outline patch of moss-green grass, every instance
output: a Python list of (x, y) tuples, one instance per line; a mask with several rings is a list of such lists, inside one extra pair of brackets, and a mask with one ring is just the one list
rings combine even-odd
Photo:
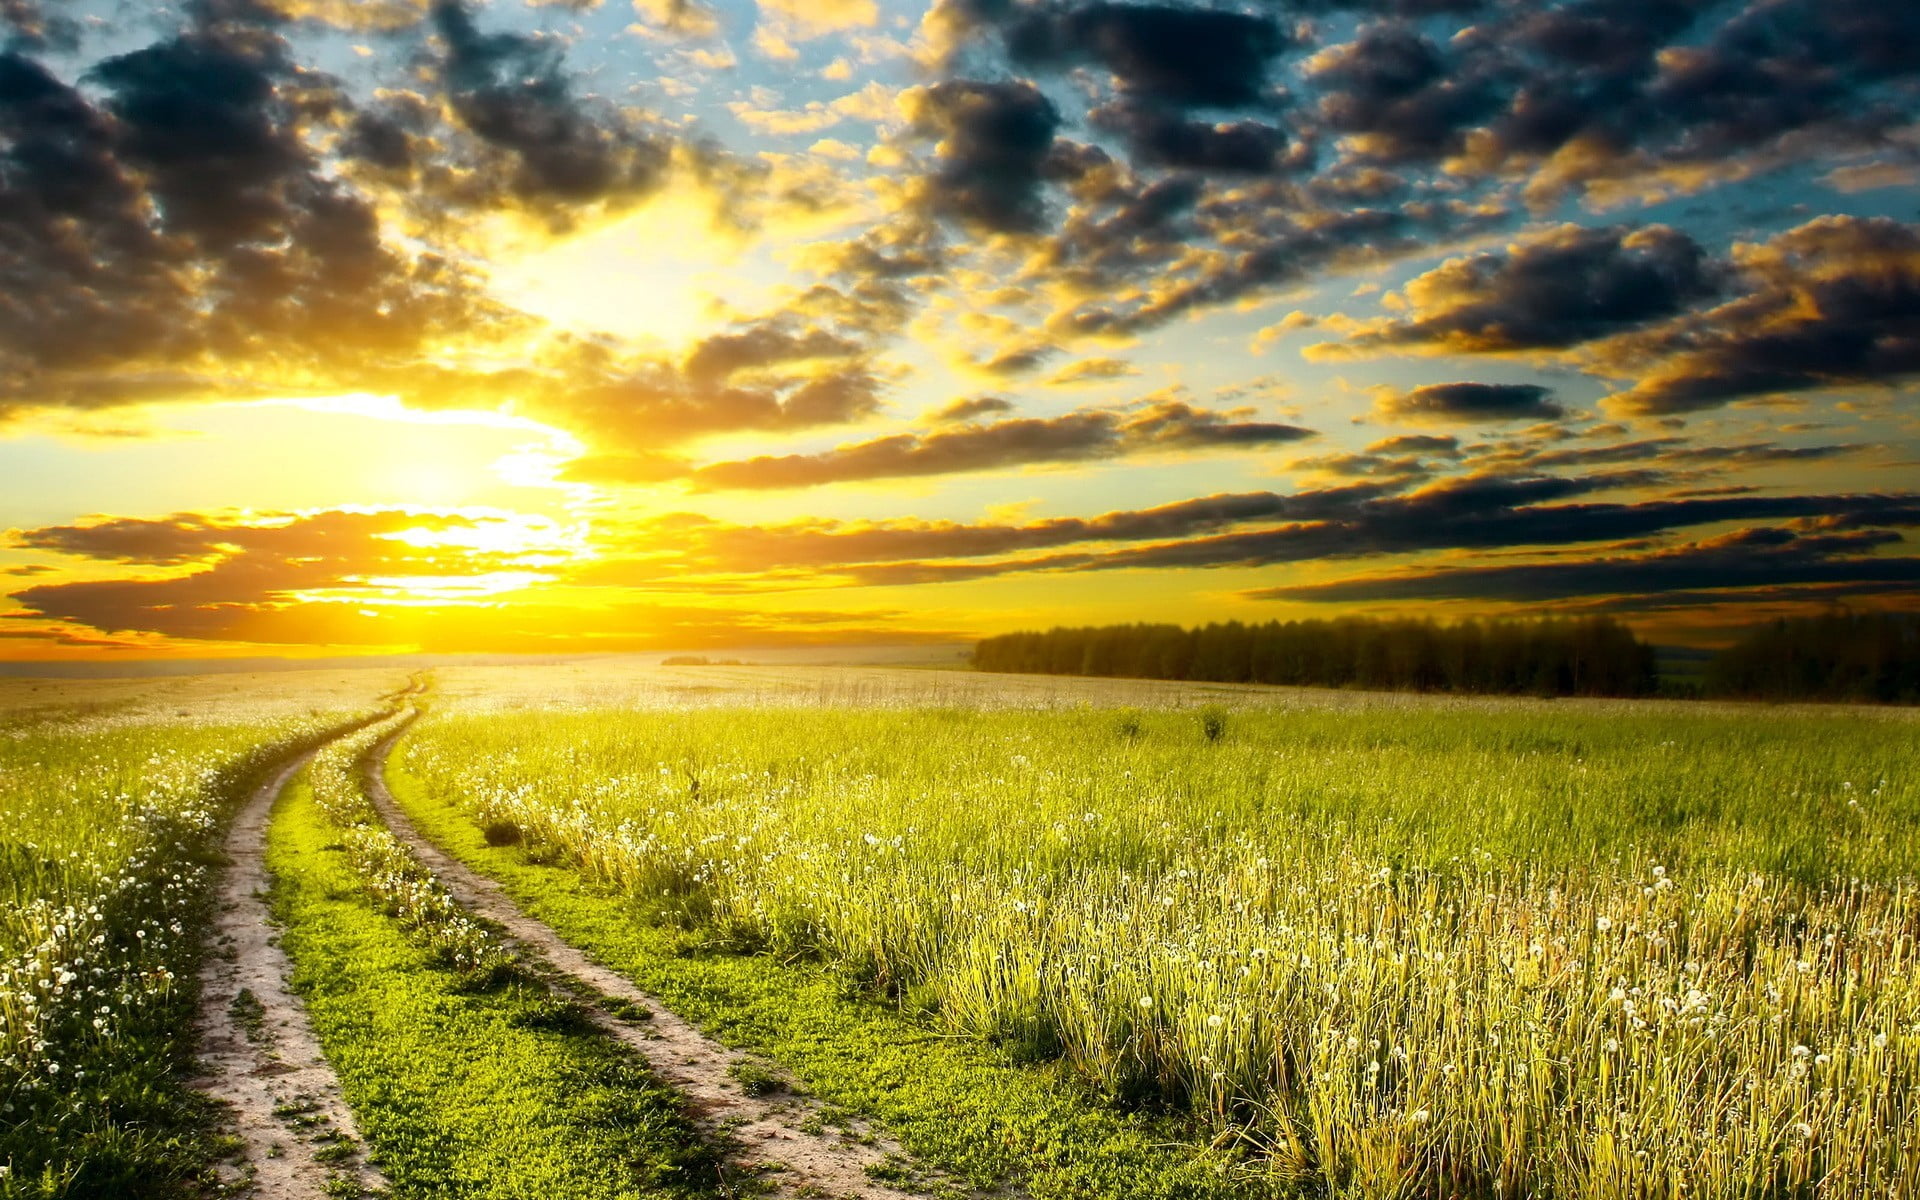
[(369, 907), (304, 781), (283, 796), (270, 831), (267, 863), (275, 878), (272, 898), (298, 989), (375, 1161), (387, 1174), (397, 1195), (465, 1200), (631, 1200), (732, 1195), (718, 1156), (685, 1114), (679, 1097), (603, 1034), (560, 1013), (545, 987), (520, 979), (483, 994), (462, 990), (454, 973), (434, 967), (428, 952), (412, 945), (394, 921)]
[(819, 965), (713, 950), (693, 934), (654, 919), (631, 899), (607, 892), (530, 846), (493, 846), (469, 815), (401, 770), (396, 759), (386, 773), (393, 794), (426, 838), (498, 882), (524, 910), (728, 1045), (761, 1053), (825, 1101), (880, 1121), (918, 1158), (983, 1191), (1015, 1189), (1038, 1200), (1238, 1200), (1290, 1193), (1257, 1167), (1197, 1147), (1198, 1127), (1180, 1118), (1120, 1110), (1099, 1102), (1050, 1063), (1020, 1063), (1008, 1052), (979, 1042), (938, 1036)]

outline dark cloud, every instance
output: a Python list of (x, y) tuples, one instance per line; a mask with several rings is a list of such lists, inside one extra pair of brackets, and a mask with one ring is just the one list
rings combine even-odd
[(1408, 23), (1379, 23), (1364, 27), (1354, 41), (1322, 51), (1309, 64), (1307, 79), (1319, 93), (1318, 115), (1327, 128), (1351, 138), (1361, 158), (1389, 163), (1429, 160), (1461, 149), (1466, 131), (1504, 106), (1508, 92), (1490, 54), (1449, 54)]
[(1198, 120), (1170, 110), (1122, 102), (1095, 111), (1090, 118), (1095, 127), (1122, 137), (1134, 163), (1144, 166), (1183, 169), (1226, 174), (1266, 174), (1302, 164), (1290, 134), (1278, 125), (1252, 120), (1217, 122)]
[(1457, 234), (1499, 219), (1491, 213), (1442, 204), (1378, 208), (1346, 201), (1331, 205), (1289, 183), (1260, 179), (1226, 193), (1199, 197), (1184, 224), (1170, 221), (1158, 228), (1116, 230), (1090, 213), (1069, 221), (1054, 240), (1050, 255), (1038, 261), (1075, 296), (1088, 297), (1053, 315), (1048, 330), (1060, 338), (1128, 339), (1185, 317), (1298, 286), (1325, 273), (1374, 266), (1427, 247), (1432, 239)]
[(1338, 476), (1361, 478), (1409, 480), (1428, 477), (1432, 473), (1426, 461), (1418, 454), (1394, 454), (1371, 453), (1342, 453), (1297, 459), (1287, 464), (1290, 470), (1315, 471)]
[[(636, 568), (645, 579), (712, 572), (758, 580), (751, 588), (817, 585), (824, 576), (848, 584), (886, 586), (945, 582), (1032, 573), (1251, 567), (1439, 551), (1548, 554), (1577, 565), (1586, 546), (1623, 550), (1670, 530), (1735, 521), (1794, 519), (1802, 526), (1796, 536), (1870, 533), (1845, 545), (1891, 545), (1884, 526), (1920, 523), (1920, 505), (1912, 495), (1723, 496), (1624, 503), (1572, 502), (1594, 493), (1658, 482), (1646, 471), (1575, 478), (1486, 476), (1447, 480), (1407, 492), (1407, 481), (1381, 481), (1283, 496), (1266, 493), (1208, 497), (1149, 510), (1007, 525), (898, 522), (876, 525), (813, 522), (767, 527), (726, 526), (699, 518), (670, 519), (674, 526), (637, 529), (634, 544), (652, 547), (675, 542), (688, 547), (682, 559), (633, 565), (610, 562), (582, 582), (628, 581)], [(1150, 544), (1106, 550), (1063, 548), (1101, 541), (1142, 541)], [(1003, 557), (1037, 550), (1061, 551), (1036, 557)]]
[(994, 377), (1009, 378), (1029, 374), (1038, 369), (1061, 352), (1061, 348), (1050, 342), (1017, 343), (1000, 347), (983, 360), (973, 360), (972, 367)]
[(652, 482), (684, 473), (684, 463), (663, 451), (707, 435), (750, 430), (789, 431), (855, 423), (879, 411), (882, 383), (861, 363), (843, 364), (816, 374), (774, 375), (747, 384), (697, 379), (662, 363), (629, 368), (572, 365), (561, 373), (570, 386), (542, 392), (529, 405), (538, 416), (589, 435), (597, 452), (568, 466), (571, 477), (609, 482)]
[(466, 272), (434, 254), (386, 245), (372, 201), (330, 176), (307, 141), (309, 131), (341, 108), (333, 83), (294, 65), (280, 36), (258, 25), (211, 20), (147, 47), (105, 60), (88, 72), (94, 92), (82, 92), (21, 53), (0, 53), (0, 348), (0, 410), (39, 403), (95, 407), (263, 379), (294, 390), (330, 377), (363, 377), (453, 330), (481, 337), (504, 316)]
[(1414, 279), (1405, 287), (1409, 315), (1362, 328), (1346, 343), (1313, 348), (1317, 354), (1331, 355), (1382, 348), (1413, 348), (1442, 353), (1496, 353), (1563, 348), (1628, 331), (1680, 313), (1722, 291), (1729, 273), (1685, 233), (1665, 226), (1589, 228), (1567, 224), (1496, 252), (1455, 259)]
[(1056, 386), (1070, 386), (1079, 384), (1103, 382), (1135, 376), (1140, 373), (1137, 367), (1125, 360), (1109, 358), (1088, 358), (1069, 364), (1056, 371), (1047, 382)]
[[(1092, 517), (1050, 518), (1022, 523), (979, 523), (904, 521), (873, 523), (814, 521), (768, 526), (729, 525), (690, 515), (672, 516), (642, 525), (623, 535), (622, 541), (640, 547), (676, 546), (684, 548), (664, 570), (673, 574), (689, 570), (757, 573), (767, 569), (799, 567), (829, 569), (889, 564), (908, 559), (970, 558), (1054, 548), (1082, 543), (1141, 541), (1187, 537), (1260, 520), (1311, 519), (1385, 493), (1383, 485), (1367, 484), (1287, 496), (1268, 492), (1212, 495), (1141, 510), (1123, 510)], [(586, 582), (599, 582), (599, 575), (588, 574)]]
[(696, 384), (722, 383), (738, 372), (810, 360), (847, 358), (863, 353), (861, 344), (821, 328), (795, 329), (790, 322), (774, 320), (703, 339), (690, 353), (684, 365), (685, 375)]
[[(88, 580), (29, 587), (13, 595), (26, 611), (6, 614), (12, 620), (59, 622), (105, 633), (136, 632), (175, 638), (299, 645), (407, 646), (440, 651), (556, 650), (579, 646), (580, 608), (524, 597), (509, 605), (391, 605), (393, 586), (366, 582), (371, 577), (425, 577), (450, 586), (487, 571), (538, 569), (539, 564), (510, 555), (416, 546), (387, 536), (406, 528), (454, 528), (468, 521), (412, 514), (326, 512), (257, 525), (190, 514), (164, 521), (117, 520), (100, 548), (117, 561), (133, 528), (151, 524), (159, 545), (171, 544), (174, 525), (219, 531), (226, 543), (206, 569), (171, 577)], [(898, 613), (749, 610), (677, 607), (650, 602), (609, 605), (596, 610), (595, 646), (618, 649), (719, 645), (948, 640), (948, 633), (889, 629)], [(73, 645), (94, 644), (87, 634), (59, 628), (17, 631), (21, 637), (50, 637)], [(59, 534), (60, 540), (83, 545), (84, 526)]]
[(983, 396), (956, 400), (944, 406), (932, 414), (930, 419), (935, 423), (967, 422), (979, 417), (1000, 415), (1015, 411), (1015, 406), (1006, 399), (993, 396)]
[(1565, 409), (1550, 399), (1551, 391), (1539, 385), (1464, 383), (1429, 384), (1383, 397), (1374, 408), (1382, 419), (1419, 422), (1470, 424), (1516, 420), (1553, 420), (1565, 415)]
[(1043, 187), (1047, 164), (1062, 118), (1052, 101), (1032, 85), (1021, 81), (946, 80), (908, 94), (909, 115), (917, 132), (938, 141), (936, 171), (924, 181), (929, 212), (990, 232), (1035, 232), (1048, 223)]
[(1890, 529), (1830, 534), (1760, 526), (1649, 554), (1542, 563), (1431, 570), (1363, 577), (1316, 585), (1270, 588), (1247, 594), (1256, 599), (1333, 602), (1477, 599), (1535, 603), (1589, 596), (1648, 595), (1687, 590), (1772, 589), (1797, 585), (1842, 584), (1852, 587), (1905, 587), (1920, 583), (1920, 557), (1874, 553), (1904, 540)]
[[(404, 530), (472, 529), (484, 523), (469, 518), (390, 511), (363, 513), (333, 511), (297, 516), (239, 520), (188, 514), (157, 520), (119, 518), (90, 525), (49, 527), (17, 533), (17, 543), (107, 562), (163, 566), (205, 561), (206, 568), (184, 575), (154, 579), (113, 579), (44, 584), (15, 592), (12, 597), (35, 616), (80, 624), (109, 633), (133, 630), (196, 638), (263, 636), (262, 640), (328, 640), (310, 626), (305, 637), (284, 638), (265, 634), (277, 611), (292, 606), (294, 594), (327, 588), (360, 589), (368, 576), (464, 576), (523, 565), (517, 556), (417, 545), (393, 537)], [(345, 606), (319, 605), (328, 612)]]
[(511, 33), (481, 33), (466, 4), (460, 0), (442, 0), (432, 8), (432, 21), (446, 47), (442, 77), (450, 107), (461, 125), (499, 156), (482, 167), (506, 172), (511, 193), (555, 223), (565, 227), (579, 207), (607, 202), (630, 203), (657, 189), (672, 155), (670, 141), (636, 125), (609, 105), (590, 105), (574, 95), (558, 44), (548, 39)]
[(9, 32), (4, 44), (6, 50), (30, 53), (51, 50), (70, 52), (79, 49), (81, 26), (71, 16), (57, 11), (49, 13), (45, 5), (36, 0), (0, 0), (0, 24)]
[(399, 531), (421, 529), (436, 531), (477, 528), (482, 522), (464, 517), (390, 511), (363, 513), (334, 511), (305, 516), (259, 516), (244, 520), (185, 513), (166, 518), (108, 518), (81, 525), (51, 526), (13, 532), (14, 545), (106, 562), (154, 566), (173, 566), (265, 550), (304, 560), (368, 561), (371, 556), (381, 567), (425, 557), (418, 549), (390, 539)]
[(1094, 461), (1147, 453), (1261, 446), (1290, 442), (1313, 435), (1298, 426), (1236, 419), (1234, 415), (1169, 401), (1131, 409), (1084, 409), (1053, 418), (1020, 418), (940, 429), (924, 434), (903, 434), (840, 446), (822, 453), (764, 457), (709, 465), (690, 475), (695, 486), (702, 489), (774, 489), (807, 487), (836, 482), (996, 470), (1028, 464)]
[(1641, 381), (1607, 401), (1608, 409), (1624, 415), (1656, 416), (1714, 408), (1743, 397), (1835, 387), (1896, 383), (1920, 374), (1920, 227), (1881, 218), (1821, 217), (1759, 245), (1743, 247), (1734, 260), (1750, 290), (1726, 303), (1635, 336), (1624, 337), (1601, 351), (1599, 370)]
[(1651, 438), (1603, 446), (1554, 450), (1513, 456), (1531, 468), (1548, 469), (1629, 462), (1651, 462), (1679, 466), (1752, 466), (1819, 461), (1855, 454), (1866, 448), (1857, 444), (1836, 444), (1805, 446), (1787, 446), (1769, 442), (1718, 446), (1689, 446), (1686, 437)]
[(1477, 550), (1619, 541), (1719, 521), (1852, 515), (1863, 521), (1880, 514), (1896, 515), (1914, 504), (1910, 496), (1798, 496), (1646, 501), (1641, 503), (1560, 503), (1586, 494), (1657, 481), (1658, 476), (1628, 472), (1586, 477), (1471, 477), (1441, 481), (1407, 494), (1368, 499), (1322, 521), (1225, 534), (1108, 554), (1078, 569), (1257, 566), (1291, 562), (1439, 550)]
[(1399, 435), (1372, 443), (1366, 448), (1369, 453), (1380, 454), (1424, 454), (1450, 458), (1459, 456), (1460, 449), (1458, 439), (1449, 435)]
[(1246, 108), (1270, 102), (1269, 77), (1273, 62), (1289, 42), (1283, 30), (1271, 17), (1180, 5), (1079, 0), (1075, 2), (1001, 6), (999, 26), (1010, 60), (1026, 68), (1051, 69), (1095, 63), (1109, 70), (1122, 94), (1152, 106), (1224, 108)]

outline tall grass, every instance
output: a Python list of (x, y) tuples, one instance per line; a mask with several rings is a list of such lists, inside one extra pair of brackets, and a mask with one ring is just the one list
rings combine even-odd
[(439, 793), (734, 947), (822, 957), (940, 1026), (1070, 1065), (1118, 1102), (1182, 1106), (1258, 1151), (1266, 1168), (1335, 1196), (1843, 1196), (1920, 1194), (1920, 897), (1916, 896), (1914, 724), (1897, 719), (1445, 703), (1384, 709), (1194, 712), (748, 711), (435, 715), (403, 743), (406, 768)]

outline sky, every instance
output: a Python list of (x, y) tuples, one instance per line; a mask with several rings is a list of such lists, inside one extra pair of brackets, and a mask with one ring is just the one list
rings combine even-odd
[(0, 659), (73, 660), (364, 653), (642, 651), (954, 642), (1052, 624), (1611, 615), (1664, 643), (1719, 645), (1753, 622), (1830, 609), (1920, 609), (1920, 6), (1875, 0), (247, 0), (0, 0)]

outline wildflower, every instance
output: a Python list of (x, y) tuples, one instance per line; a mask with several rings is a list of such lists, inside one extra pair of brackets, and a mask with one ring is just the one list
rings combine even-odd
[(1431, 1116), (1429, 1109), (1421, 1108), (1409, 1114), (1409, 1120), (1415, 1124), (1425, 1124), (1430, 1120)]
[(1206, 1023), (1210, 1029), (1218, 1029), (1222, 1027), (1225, 1022), (1223, 1017), (1218, 1014), (1213, 1014), (1208, 1016)]
[(1147, 995), (1142, 995), (1138, 1002), (1139, 1007), (1144, 1010), (1151, 1010), (1154, 1006), (1154, 1001), (1152, 997)]
[(1610, 918), (1603, 916), (1596, 918), (1595, 924), (1596, 930), (1601, 933), (1607, 933), (1612, 927), (1612, 922)]

